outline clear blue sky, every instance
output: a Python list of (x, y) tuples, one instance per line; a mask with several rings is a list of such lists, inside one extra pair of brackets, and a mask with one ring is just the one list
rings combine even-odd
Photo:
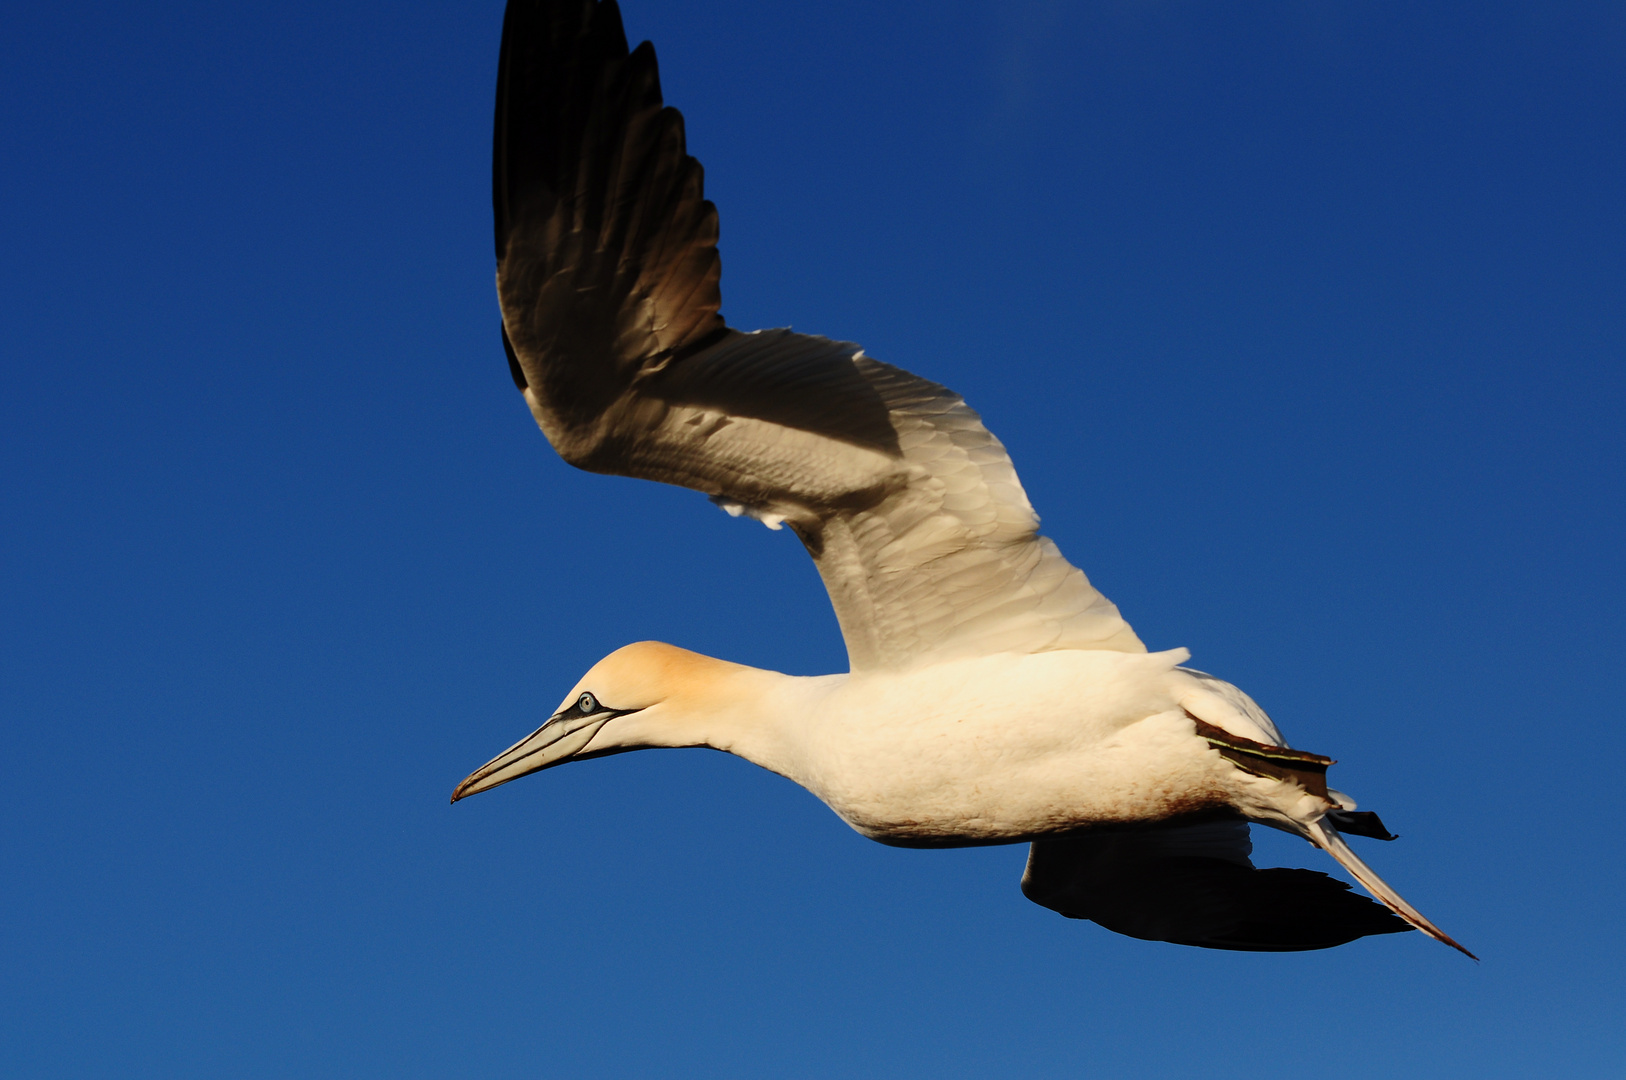
[[(1226, 954), (1135, 941), (1040, 910), (1017, 892), (1024, 848), (909, 853), (869, 844), (792, 784), (717, 753), (651, 752), (568, 766), (449, 808), (452, 785), (539, 721), (594, 659), (643, 637), (800, 674), (842, 669), (845, 654), (815, 573), (793, 538), (725, 517), (694, 493), (573, 472), (553, 455), (512, 388), (498, 341), (488, 191), (490, 104), (501, 15), (499, 2), (59, 3), (11, 6), (0, 41), (0, 361), (0, 771), (8, 796), (0, 833), (0, 1060), (25, 1077), (1260, 1077), (1617, 1077), (1626, 1073), (1621, 811), (1626, 403), (1626, 9), (1617, 3), (1269, 3), (626, 0), (629, 36), (652, 39), (721, 213), (724, 313), (741, 328), (783, 325), (844, 338), (963, 392), (1010, 448), (1048, 531), (1156, 648), (1176, 647), (1253, 693), (1297, 745), (1341, 759), (1332, 776), (1403, 837), (1361, 848), (1407, 897), (1485, 959), (1481, 966), (1414, 934), (1299, 955)], [(1267, 837), (1264, 854), (1331, 870), (1308, 845)]]

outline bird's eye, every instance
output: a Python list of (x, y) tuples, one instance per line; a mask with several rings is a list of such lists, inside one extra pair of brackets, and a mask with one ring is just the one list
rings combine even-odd
[(580, 712), (584, 714), (590, 714), (599, 710), (599, 704), (591, 693), (584, 692), (578, 699), (577, 706)]

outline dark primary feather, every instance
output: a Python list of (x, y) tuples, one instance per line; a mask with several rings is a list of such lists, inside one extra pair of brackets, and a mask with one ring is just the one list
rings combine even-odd
[(577, 467), (687, 486), (768, 521), (789, 523), (811, 552), (831, 595), (854, 669), (896, 667), (968, 652), (1062, 648), (1144, 649), (1110, 603), (1045, 539), (1003, 447), (957, 395), (932, 382), (864, 356), (856, 345), (780, 330), (741, 334), (721, 321), (717, 210), (704, 198), (701, 167), (686, 151), (682, 118), (662, 101), (653, 48), (646, 43), (629, 52), (614, 0), (511, 0), (505, 21), (496, 113), (494, 180), (498, 287), (511, 372), (548, 439), (564, 459)]
[(702, 167), (686, 153), (683, 121), (678, 111), (663, 106), (654, 49), (647, 43), (629, 53), (615, 0), (514, 0), (505, 17), (495, 121), (493, 194), (499, 281), (507, 336), (526, 380), (540, 379), (543, 398), (569, 425), (588, 422), (618, 396), (635, 372), (722, 333), (716, 210), (703, 196)]
[(1364, 936), (1408, 931), (1411, 927), (1378, 903), (1352, 892), (1349, 885), (1318, 872), (1291, 868), (1254, 868), (1247, 823), (1239, 818), (1092, 830), (1069, 837), (1034, 841), (1022, 883), (1023, 893), (1036, 903), (1072, 918), (1092, 920), (1112, 931), (1134, 937), (1209, 948), (1245, 951), (1299, 951), (1334, 947)]

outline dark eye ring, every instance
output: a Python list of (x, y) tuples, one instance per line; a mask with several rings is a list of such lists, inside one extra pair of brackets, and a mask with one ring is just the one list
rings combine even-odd
[(584, 692), (579, 698), (577, 703), (577, 707), (582, 714), (590, 714), (599, 710), (599, 704), (592, 694), (588, 692)]

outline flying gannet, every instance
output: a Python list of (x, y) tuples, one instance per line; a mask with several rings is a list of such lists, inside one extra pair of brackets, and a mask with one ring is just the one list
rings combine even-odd
[[(1114, 606), (1044, 537), (1005, 449), (958, 395), (841, 342), (784, 330), (738, 332), (721, 320), (717, 210), (703, 195), (701, 165), (686, 153), (682, 116), (663, 104), (652, 45), (629, 51), (615, 0), (509, 0), (501, 45), (495, 127), (494, 196), (498, 291), (509, 370), (548, 441), (572, 466), (697, 488), (728, 512), (794, 531), (812, 556), (832, 600), (849, 655), (849, 674), (800, 678), (726, 662), (653, 641), (624, 646), (592, 667), (543, 725), (461, 782), (452, 801), (568, 761), (654, 747), (709, 747), (735, 754), (803, 785), (861, 834), (890, 845), (930, 847), (1030, 842), (1022, 892), (1041, 905), (1134, 937), (1222, 949), (1284, 951), (1321, 948), (1413, 927), (1460, 949), (1352, 853), (1341, 833), (1391, 838), (1378, 819), (1326, 785), (1328, 758), (1288, 748), (1269, 717), (1236, 686), (1183, 666), (1187, 650), (1148, 651)], [(1330, 853), (1382, 906), (1317, 871), (1252, 866), (1250, 821), (1295, 833)]]

